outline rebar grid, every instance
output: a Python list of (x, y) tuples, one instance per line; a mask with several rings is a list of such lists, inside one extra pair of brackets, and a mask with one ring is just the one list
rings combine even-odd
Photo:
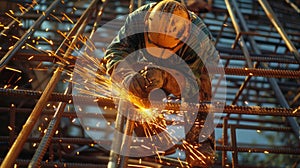
[[(218, 113), (223, 112), (224, 116), (216, 129), (222, 129), (222, 137), (221, 142), (217, 142), (217, 150), (223, 153), (216, 166), (229, 167), (248, 167), (239, 161), (240, 153), (268, 153), (299, 155), (300, 151), (296, 147), (284, 146), (275, 149), (270, 146), (260, 146), (256, 144), (239, 144), (237, 130), (267, 130), (275, 132), (284, 132), (291, 134), (297, 132), (298, 119), (291, 118), (290, 122), (297, 125), (292, 127), (283, 121), (263, 120), (254, 119), (248, 116), (267, 117), (299, 117), (299, 80), (300, 76), (299, 65), (299, 42), (300, 38), (298, 26), (289, 26), (295, 25), (293, 17), (287, 18), (287, 14), (281, 14), (264, 12), (268, 7), (261, 8), (260, 3), (267, 3), (267, 1), (227, 1), (232, 8), (231, 17), (227, 13), (229, 9), (224, 8), (225, 4), (224, 0), (214, 0), (214, 10), (202, 17), (217, 39), (216, 47), (220, 52), (222, 61), (226, 62), (224, 70), (228, 81), (227, 104), (223, 111), (214, 110)], [(49, 18), (47, 13), (43, 16), (36, 12), (25, 14), (14, 14), (25, 23), (24, 27), (30, 30), (15, 45), (14, 49), (3, 50), (1, 54), (5, 60), (10, 62), (3, 61), (5, 65), (0, 72), (4, 75), (8, 71), (5, 67), (18, 69), (17, 63), (30, 63), (26, 71), (22, 69), (22, 73), (34, 74), (36, 70), (40, 70), (47, 68), (45, 62), (51, 63), (50, 68), (54, 69), (60, 61), (64, 62), (63, 67), (72, 70), (72, 66), (75, 62), (77, 56), (68, 56), (67, 62), (57, 57), (49, 57), (49, 52), (39, 52), (27, 46), (40, 44), (56, 50), (61, 48), (62, 55), (72, 55), (67, 51), (72, 38), (67, 39), (64, 46), (60, 46), (64, 37), (51, 37), (47, 40), (52, 40), (53, 45), (37, 36), (31, 34), (33, 29), (42, 33), (57, 32), (57, 30), (47, 30), (38, 26), (38, 17), (60, 24), (76, 24), (82, 13), (67, 13), (50, 11)], [(30, 114), (34, 109), (25, 107), (30, 105), (28, 99), (40, 100), (50, 104), (62, 102), (72, 105), (74, 95), (57, 93), (52, 90), (47, 93), (47, 98), (41, 98), (43, 92), (32, 88), (12, 88), (17, 85), (1, 83), (0, 96), (7, 100), (12, 100), (8, 103), (4, 103), (0, 109), (1, 114), (7, 114), (10, 119), (7, 126), (9, 130), (7, 136), (1, 136), (0, 141), (11, 146), (19, 133), (16, 116), (21, 113)], [(73, 151), (80, 151), (77, 145), (92, 147), (96, 142), (86, 137), (74, 138), (63, 137), (65, 135), (52, 135), (45, 162), (40, 162), (43, 167), (63, 166), (74, 167), (106, 167), (108, 160), (108, 151), (96, 147), (97, 154), (88, 159), (81, 154), (77, 161), (70, 159), (77, 156)], [(108, 8), (115, 9), (120, 7), (125, 10), (118, 12), (104, 11), (104, 23), (120, 15), (133, 10), (134, 1), (126, 2), (108, 2)], [(114, 111), (116, 106), (111, 99), (79, 96), (78, 100), (86, 102), (97, 100), (100, 107), (109, 107)], [(181, 166), (176, 160), (166, 158), (161, 163), (153, 166), (170, 165)], [(78, 117), (75, 112), (66, 111), (61, 114), (66, 119), (73, 119)], [(42, 138), (34, 138), (28, 137), (25, 143), (31, 145), (38, 144)], [(24, 160), (16, 159), (15, 163), (20, 167), (29, 165), (30, 159)], [(181, 108), (175, 103), (170, 103), (166, 105), (167, 110), (177, 110)], [(51, 116), (55, 113), (53, 108), (48, 110), (42, 110), (39, 116), (46, 115)], [(207, 112), (211, 107), (201, 104), (198, 111)], [(74, 10), (73, 6), (68, 6), (68, 2), (75, 4), (78, 1), (65, 1), (66, 9)], [(115, 113), (107, 113), (106, 118), (115, 119)], [(51, 5), (50, 3), (40, 4), (40, 10)], [(12, 76), (18, 76), (19, 72), (13, 71), (9, 80), (14, 80)], [(94, 114), (86, 112), (85, 117), (98, 117)], [(87, 8), (83, 6), (77, 7), (77, 11), (83, 11)], [(60, 34), (69, 33), (68, 29), (61, 29)], [(274, 10), (280, 7), (274, 0), (275, 5), (271, 5)], [(25, 24), (32, 20), (36, 20), (35, 25)], [(239, 124), (246, 121), (254, 126)], [(65, 83), (65, 79), (60, 79), (56, 83)], [(89, 22), (87, 30), (94, 29)], [(106, 128), (93, 128), (97, 131), (101, 131)], [(109, 145), (113, 142), (103, 141), (102, 143)], [(13, 100), (18, 98), (23, 98), (21, 102)], [(273, 83), (268, 81), (268, 78), (274, 78)], [(48, 81), (39, 81), (37, 75), (35, 80), (43, 83)], [(266, 124), (277, 124), (270, 128)], [(142, 160), (153, 160), (153, 158), (142, 158)], [(70, 144), (70, 150), (63, 149)], [(231, 160), (229, 159), (228, 152), (232, 153)], [(274, 97), (279, 92), (283, 92), (280, 96)], [(217, 73), (222, 69), (214, 68)], [(31, 147), (32, 153), (37, 147)], [(69, 156), (64, 152), (73, 152)], [(28, 48), (21, 48), (25, 43)], [(97, 155), (106, 156), (100, 159)], [(54, 158), (58, 158), (58, 162), (54, 162)], [(30, 35), (32, 41), (27, 40)], [(140, 0), (137, 6), (142, 5)], [(242, 18), (246, 21), (244, 26)], [(128, 161), (132, 163), (139, 163), (134, 161)], [(80, 127), (79, 125), (73, 124), (73, 126)], [(86, 0), (86, 4), (92, 3)], [(279, 17), (279, 21), (273, 17)], [(73, 31), (73, 35), (79, 30)], [(240, 15), (235, 18), (233, 15)], [(49, 75), (48, 80), (53, 75)], [(248, 81), (244, 78), (248, 76)], [(34, 131), (32, 127), (29, 131)], [(97, 159), (102, 160), (97, 163)], [(268, 65), (266, 67), (260, 65)]]

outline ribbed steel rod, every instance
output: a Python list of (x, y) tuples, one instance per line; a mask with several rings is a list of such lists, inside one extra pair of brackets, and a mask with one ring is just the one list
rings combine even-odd
[[(187, 109), (180, 108), (180, 103), (169, 102), (164, 104), (164, 109), (171, 110), (186, 110), (188, 111), (198, 109), (201, 111), (206, 112), (209, 110), (218, 113), (223, 113), (221, 112), (227, 113), (238, 114), (261, 115), (284, 116), (289, 116), (300, 117), (300, 109), (288, 108), (276, 108), (266, 107), (252, 106), (254, 107), (248, 106), (237, 106), (225, 105), (223, 110), (223, 105), (216, 106), (210, 109), (210, 105), (202, 104), (195, 105), (195, 104), (190, 105)], [(116, 107), (112, 98), (98, 98), (90, 96), (66, 95), (59, 93), (52, 93), (49, 100), (54, 101), (58, 101), (69, 102), (74, 96), (78, 102), (87, 103), (93, 103), (97, 100), (98, 105), (102, 107), (106, 107), (116, 109)], [(42, 93), (38, 91), (19, 90), (7, 89), (0, 89), (0, 96), (10, 96), (21, 97), (28, 96), (38, 99)], [(152, 107), (163, 110), (160, 102), (153, 102)], [(7, 108), (0, 108), (0, 111), (3, 111)], [(19, 108), (16, 108), (17, 112)]]
[[(62, 167), (73, 168), (106, 168), (106, 165), (95, 164), (81, 163), (76, 163), (54, 162), (44, 161), (42, 162), (41, 163), (41, 167), (44, 168)], [(27, 166), (30, 161), (31, 160), (25, 160), (17, 159), (16, 162), (16, 166), (19, 167)], [(0, 163), (3, 159), (0, 158)]]
[(237, 152), (244, 152), (249, 153), (249, 151), (253, 153), (264, 153), (269, 152), (267, 153), (282, 154), (289, 154), (298, 155), (300, 154), (300, 150), (298, 148), (294, 148), (278, 147), (277, 145), (275, 149), (275, 147), (271, 148), (264, 148), (246, 147), (237, 147), (235, 148), (231, 146), (216, 146), (216, 150), (225, 151), (234, 151), (236, 149)]
[[(65, 102), (60, 102), (58, 106), (58, 108), (50, 122), (48, 126), (47, 131), (39, 145), (39, 146), (30, 162), (28, 167), (30, 168), (39, 167), (41, 162), (53, 136), (56, 130), (59, 125), (60, 121), (67, 103)], [(99, 13), (97, 13), (96, 21), (95, 22), (92, 32), (90, 36), (90, 38), (95, 30), (96, 32), (96, 30), (98, 26), (98, 22), (100, 22), (104, 8), (102, 3), (100, 10), (99, 8)], [(71, 92), (72, 83), (69, 83), (69, 85), (66, 89), (64, 95), (66, 94), (70, 94)], [(108, 1), (105, 1), (105, 5), (107, 2)], [(97, 5), (100, 5), (100, 2), (98, 2), (99, 4)]]
[[(247, 46), (243, 37), (242, 35), (241, 37), (241, 30), (239, 26), (233, 10), (229, 1), (230, 0), (225, 0), (226, 6), (228, 10), (228, 12), (230, 16), (231, 20), (237, 35), (235, 41), (234, 45), (235, 44), (238, 42), (240, 45), (245, 57), (248, 69), (249, 68), (253, 68), (253, 63), (250, 57), (249, 51), (248, 51), (246, 46)], [(234, 48), (236, 47), (234, 46), (233, 46)]]
[[(61, 119), (63, 113), (67, 103), (65, 102), (60, 102), (55, 113), (51, 119), (46, 132), (41, 141), (37, 149), (28, 166), (28, 168), (34, 168), (39, 167), (41, 166), (41, 162), (51, 142), (51, 140), (60, 123)], [(71, 92), (71, 83), (68, 84), (70, 85), (66, 88), (65, 93), (66, 94), (70, 94)]]

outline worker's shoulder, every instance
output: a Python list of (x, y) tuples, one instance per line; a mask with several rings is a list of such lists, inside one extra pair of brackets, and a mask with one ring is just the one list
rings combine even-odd
[(190, 18), (192, 23), (197, 24), (195, 25), (200, 24), (204, 23), (202, 19), (193, 12), (191, 11), (189, 11)]

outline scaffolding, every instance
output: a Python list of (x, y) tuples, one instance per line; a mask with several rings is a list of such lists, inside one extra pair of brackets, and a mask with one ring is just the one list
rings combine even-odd
[[(110, 151), (102, 147), (99, 143), (110, 147), (112, 143), (111, 133), (107, 132), (107, 127), (116, 121), (118, 108), (111, 98), (96, 97), (92, 95), (74, 95), (72, 91), (72, 74), (78, 58), (78, 51), (92, 41), (95, 34), (105, 41), (92, 46), (98, 49), (97, 53), (101, 55), (120, 27), (126, 15), (141, 5), (152, 1), (134, 1), (62, 0), (46, 1), (1, 1), (2, 10), (0, 16), (0, 38), (1, 42), (0, 51), (0, 119), (1, 123), (0, 152), (1, 168), (16, 167), (108, 167)], [(220, 54), (222, 66), (212, 69), (217, 73), (224, 71), (219, 77), (226, 76), (226, 88), (217, 81), (213, 84), (218, 90), (221, 96), (226, 94), (226, 104), (222, 104), (222, 109), (217, 105), (213, 107), (204, 104), (196, 107), (203, 112), (211, 111), (221, 114), (215, 129), (217, 156), (215, 167), (300, 167), (299, 128), (300, 104), (300, 57), (299, 53), (300, 41), (299, 9), (300, 5), (297, 1), (279, 0), (270, 1), (264, 0), (215, 0), (210, 2), (212, 6), (212, 10), (200, 16), (206, 24), (215, 38), (215, 45)], [(168, 157), (149, 156), (140, 158), (132, 157), (121, 157), (118, 167), (132, 167), (140, 165), (151, 167), (185, 167), (186, 163), (178, 158)], [(95, 103), (105, 111), (104, 117), (107, 123), (103, 125), (86, 126), (77, 121), (81, 114), (76, 112), (75, 102), (81, 104)], [(87, 128), (111, 138), (105, 140), (97, 141), (85, 133)], [(82, 115), (90, 120), (100, 116), (80, 106), (84, 111)], [(176, 102), (170, 102), (166, 105), (165, 110), (174, 111), (181, 109)], [(97, 58), (88, 61), (99, 63)], [(185, 111), (194, 110), (191, 106)]]

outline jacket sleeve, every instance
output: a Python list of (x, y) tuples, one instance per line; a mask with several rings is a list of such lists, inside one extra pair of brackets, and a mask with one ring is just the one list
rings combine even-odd
[(199, 88), (199, 92), (200, 100), (203, 101), (210, 101), (212, 97), (212, 87), (211, 83), (214, 76), (215, 75), (210, 72), (209, 71), (209, 67), (217, 67), (219, 62), (219, 54), (215, 47), (214, 39), (211, 33), (207, 27), (201, 19), (201, 18), (195, 16), (191, 16), (195, 19), (193, 22), (199, 29), (200, 31), (198, 36), (194, 36), (197, 37), (197, 38), (193, 44), (195, 45), (195, 50), (196, 50), (189, 59), (189, 65), (197, 79), (196, 78)]
[(144, 42), (143, 36), (144, 28), (144, 18), (145, 14), (152, 4), (148, 4), (141, 7), (128, 15), (124, 24), (119, 31), (117, 35), (113, 40), (106, 50), (103, 61), (105, 67), (108, 74), (111, 75), (111, 74), (116, 63), (123, 59), (127, 56), (140, 48), (143, 48)]
[(113, 40), (106, 50), (105, 55), (103, 61), (106, 72), (110, 75), (112, 72), (114, 65), (119, 61), (125, 58), (128, 54), (132, 53), (135, 49), (134, 43), (131, 41), (135, 41), (131, 38), (135, 38), (133, 36), (129, 36), (131, 33), (131, 29), (129, 25), (131, 24), (131, 16), (128, 16), (126, 20), (124, 25), (122, 26), (117, 35)]

